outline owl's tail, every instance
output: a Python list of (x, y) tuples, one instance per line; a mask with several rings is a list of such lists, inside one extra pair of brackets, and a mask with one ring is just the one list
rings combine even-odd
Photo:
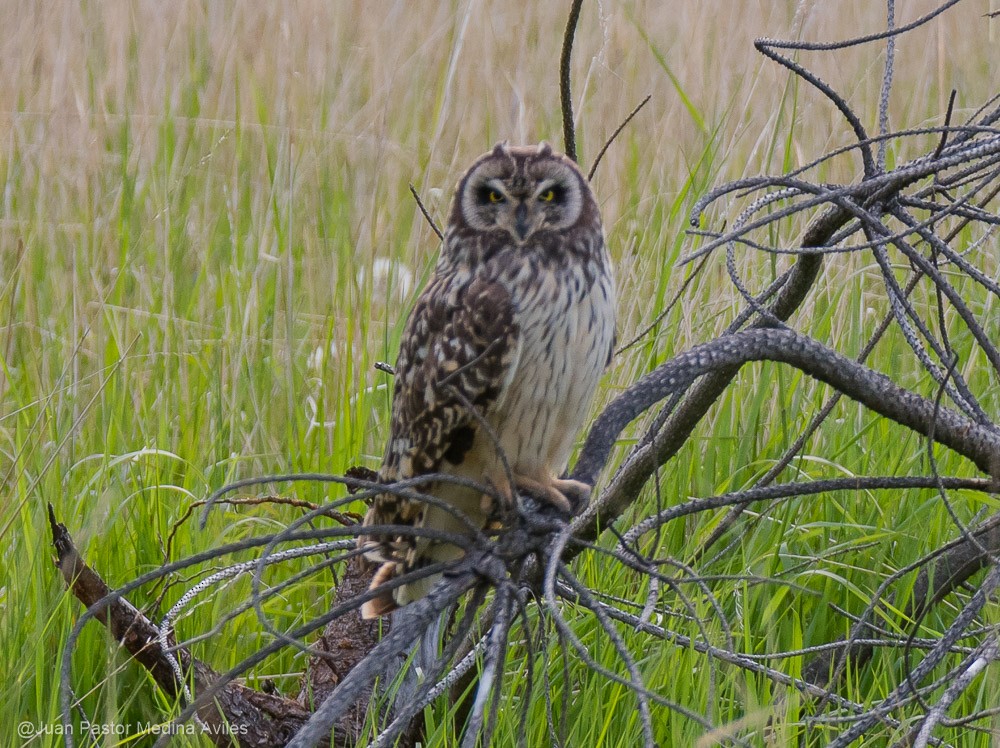
[[(363, 558), (369, 565), (377, 565), (377, 569), (368, 589), (373, 590), (390, 582), (407, 571), (409, 564), (403, 560), (413, 556), (414, 537), (400, 536), (360, 535), (357, 542), (358, 548), (363, 551)], [(370, 619), (385, 615), (405, 604), (396, 600), (399, 588), (388, 590), (376, 597), (363, 603), (361, 613), (363, 619)], [(384, 507), (377, 504), (367, 511), (363, 524), (367, 526), (383, 524), (392, 524), (400, 519)]]
[[(361, 608), (362, 619), (370, 619), (385, 615), (409, 603), (420, 599), (428, 594), (436, 582), (441, 579), (441, 573), (434, 573), (387, 591), (364, 603)], [(404, 562), (398, 561), (386, 561), (379, 566), (369, 586), (369, 590), (373, 590), (406, 573), (436, 562), (454, 560), (465, 554), (456, 546), (447, 543), (435, 542), (423, 548), (423, 556), (419, 558), (413, 557)]]
[[(375, 590), (402, 575), (433, 564), (457, 560), (465, 554), (462, 548), (455, 544), (423, 537), (401, 536), (390, 538), (375, 536), (360, 536), (358, 544), (365, 552), (366, 559), (379, 565), (370, 585), (370, 590)], [(384, 615), (425, 596), (441, 577), (441, 573), (429, 573), (422, 577), (384, 592), (363, 604), (361, 612), (363, 618), (368, 619)], [(481, 527), (486, 523), (487, 516), (482, 507), (482, 493), (459, 486), (436, 486), (435, 494), (447, 501), (474, 526)], [(433, 505), (427, 505), (417, 519), (411, 520), (410, 524), (460, 536), (469, 534), (469, 525), (451, 512)], [(364, 525), (389, 524), (400, 521), (399, 515), (389, 516), (382, 507), (376, 506), (371, 509), (365, 519)]]

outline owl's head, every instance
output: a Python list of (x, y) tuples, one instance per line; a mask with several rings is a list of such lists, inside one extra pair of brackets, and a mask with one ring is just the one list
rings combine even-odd
[(505, 232), (520, 245), (540, 232), (565, 230), (578, 222), (585, 209), (596, 215), (596, 206), (585, 178), (576, 165), (564, 155), (554, 153), (549, 145), (544, 142), (536, 146), (510, 146), (503, 142), (478, 159), (459, 182), (452, 213), (452, 224), (463, 224), (474, 230), (486, 232)]

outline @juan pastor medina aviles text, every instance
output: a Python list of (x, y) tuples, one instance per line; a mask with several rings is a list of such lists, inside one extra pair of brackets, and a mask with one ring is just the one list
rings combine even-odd
[(96, 737), (109, 736), (162, 735), (195, 735), (199, 733), (229, 734), (235, 736), (247, 734), (248, 729), (245, 725), (225, 724), (210, 725), (190, 723), (178, 724), (169, 722), (165, 723), (124, 723), (104, 722), (100, 723), (84, 720), (77, 724), (23, 721), (18, 724), (17, 733), (20, 738), (25, 739), (46, 735), (67, 735)]

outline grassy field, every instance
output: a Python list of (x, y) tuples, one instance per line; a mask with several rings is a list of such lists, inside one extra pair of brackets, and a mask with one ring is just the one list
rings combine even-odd
[[(45, 508), (50, 501), (89, 562), (116, 586), (172, 558), (282, 527), (299, 512), (273, 506), (216, 509), (204, 531), (190, 520), (169, 536), (192, 503), (235, 478), (291, 471), (343, 472), (351, 464), (377, 465), (388, 423), (388, 380), (372, 364), (394, 359), (403, 320), (433, 265), (438, 245), (407, 190), (411, 181), (438, 222), (444, 222), (452, 187), (465, 167), (497, 140), (561, 142), (557, 68), (566, 3), (410, 2), (33, 3), (14, 0), (0, 11), (0, 422), (0, 653), (8, 672), (0, 687), (0, 745), (58, 745), (55, 735), (18, 738), (15, 724), (54, 725), (62, 645), (81, 610), (54, 571)], [(753, 51), (754, 36), (834, 40), (884, 29), (884, 3), (702, 0), (585, 4), (573, 64), (581, 159), (588, 166), (611, 131), (647, 93), (653, 99), (609, 151), (594, 179), (617, 269), (621, 341), (628, 341), (666, 306), (692, 270), (677, 261), (700, 244), (686, 232), (691, 204), (709, 188), (735, 178), (792, 169), (852, 139), (832, 105)], [(825, 642), (846, 634), (849, 623), (830, 606), (861, 612), (880, 579), (957, 534), (937, 494), (917, 491), (895, 496), (848, 493), (784, 501), (703, 572), (744, 578), (715, 586), (742, 651), (757, 653)], [(660, 490), (668, 503), (746, 486), (790, 444), (830, 392), (784, 366), (749, 366), (661, 476)], [(950, 89), (957, 88), (956, 120), (996, 93), (1000, 61), (984, 1), (968, 0), (899, 42), (890, 118), (893, 128), (941, 125)], [(630, 633), (649, 686), (718, 724), (755, 725), (754, 744), (791, 745), (803, 735), (806, 708), (795, 695), (732, 668), (713, 668), (693, 652), (650, 642)], [(923, 442), (850, 403), (841, 404), (785, 478), (927, 472)], [(92, 623), (73, 655), (73, 689), (90, 722), (128, 725), (130, 734), (100, 738), (101, 745), (146, 745), (134, 726), (165, 719), (174, 708)], [(595, 408), (671, 354), (716, 336), (742, 307), (720, 257), (714, 258), (650, 335), (615, 359)], [(888, 307), (869, 255), (836, 255), (794, 325), (851, 356)], [(638, 728), (634, 697), (572, 661), (567, 685), (558, 658), (550, 662), (553, 688), (570, 687), (569, 746), (634, 746)], [(832, 54), (800, 53), (799, 58), (840, 91), (874, 131), (885, 45), (873, 44)], [(251, 611), (193, 650), (222, 671), (268, 640)], [(327, 577), (316, 576), (273, 601), (267, 612), (280, 628), (323, 614), (332, 596)], [(903, 670), (896, 655), (877, 659), (844, 686), (844, 696), (870, 704), (891, 691)], [(899, 335), (889, 335), (870, 363), (923, 394), (934, 394)], [(242, 581), (208, 598), (179, 624), (183, 636), (205, 631), (249, 591)], [(662, 554), (687, 559), (721, 516), (705, 514), (662, 535)], [(496, 745), (514, 744), (523, 655), (515, 644)], [(705, 728), (662, 708), (655, 724), (662, 745), (695, 745)], [(294, 696), (305, 659), (289, 651), (254, 672)], [(574, 569), (609, 594), (635, 582), (585, 554)], [(748, 252), (738, 260), (743, 274), (762, 289), (789, 261)], [(961, 364), (971, 384), (995, 413), (997, 382), (971, 353)], [(995, 705), (1000, 682), (991, 668), (968, 693), (963, 710)], [(452, 727), (442, 706), (429, 711), (430, 745), (452, 745)], [(989, 496), (957, 494), (952, 497), (962, 519), (999, 508)], [(844, 156), (811, 175), (818, 181), (852, 180), (857, 161)], [(548, 744), (544, 700), (530, 704), (529, 745)], [(933, 141), (916, 138), (892, 146), (890, 163), (915, 157)], [(615, 660), (582, 614), (578, 633), (604, 662)], [(969, 299), (991, 333), (999, 334), (993, 298)], [(744, 206), (733, 200), (712, 208), (706, 221), (717, 228)], [(957, 729), (947, 739), (969, 747), (995, 744), (991, 736)], [(793, 247), (805, 220), (776, 227), (773, 242)], [(338, 489), (305, 485), (294, 494), (312, 502), (340, 496)], [(900, 25), (936, 5), (922, 0), (899, 4)], [(996, 277), (996, 241), (981, 249), (975, 262)], [(972, 467), (942, 450), (941, 472), (970, 474)], [(724, 636), (703, 600), (707, 637)], [(155, 608), (160, 615), (185, 589), (181, 582)], [(139, 608), (155, 604), (159, 589), (132, 597)], [(698, 622), (674, 620), (675, 629), (697, 635)], [(797, 675), (801, 657), (775, 665)]]

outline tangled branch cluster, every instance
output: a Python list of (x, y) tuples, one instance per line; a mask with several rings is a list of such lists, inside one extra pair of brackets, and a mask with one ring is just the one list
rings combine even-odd
[[(842, 113), (857, 141), (786, 174), (739, 180), (715, 189), (698, 202), (691, 220), (697, 226), (707, 206), (732, 195), (747, 205), (724, 232), (697, 231), (706, 241), (688, 260), (702, 263), (723, 250), (730, 279), (747, 304), (723, 336), (668, 360), (621, 393), (594, 422), (570, 477), (594, 486), (607, 470), (612, 451), (626, 427), (647, 414), (649, 424), (588, 507), (571, 519), (525, 495), (496, 528), (451, 538), (424, 528), (394, 527), (392, 531), (452, 540), (467, 551), (460, 561), (417, 570), (392, 582), (394, 586), (443, 571), (444, 578), (427, 597), (399, 611), (382, 637), (369, 629), (370, 645), (348, 664), (325, 643), (306, 644), (315, 632), (359, 625), (356, 610), (373, 595), (360, 580), (353, 539), (361, 529), (342, 513), (348, 504), (388, 490), (408, 499), (440, 503), (420, 490), (433, 481), (456, 481), (452, 476), (430, 475), (384, 487), (364, 475), (271, 476), (228, 486), (217, 494), (290, 479), (339, 482), (357, 493), (307, 512), (281, 532), (222, 547), (164, 566), (113, 592), (98, 587), (66, 647), (70, 652), (86, 619), (111, 617), (126, 595), (148, 583), (234, 553), (255, 549), (256, 560), (218, 570), (184, 595), (138, 647), (160, 668), (159, 683), (185, 696), (187, 706), (176, 719), (210, 721), (232, 695), (234, 681), (283, 647), (295, 647), (338, 673), (309, 705), (275, 697), (260, 719), (259, 745), (316, 746), (335, 739), (351, 745), (369, 704), (380, 704), (372, 684), (398, 678), (395, 704), (383, 705), (377, 747), (415, 739), (424, 707), (445, 693), (453, 694), (465, 719), (463, 746), (490, 744), (510, 642), (515, 635), (528, 648), (520, 741), (526, 742), (528, 703), (543, 697), (554, 742), (565, 745), (565, 730), (546, 684), (539, 690), (534, 667), (546, 679), (554, 636), (559, 651), (631, 690), (637, 705), (643, 745), (655, 746), (654, 725), (663, 709), (699, 723), (707, 733), (721, 729), (709, 717), (669, 700), (644, 680), (633, 634), (699, 653), (710, 673), (723, 666), (745, 671), (814, 702), (812, 724), (835, 736), (829, 744), (842, 747), (885, 725), (915, 745), (939, 744), (938, 728), (979, 724), (997, 708), (947, 718), (948, 709), (997, 656), (997, 630), (978, 617), (999, 583), (1000, 513), (967, 528), (956, 516), (955, 541), (883, 580), (844, 640), (763, 655), (741, 652), (726, 616), (725, 588), (697, 567), (752, 504), (766, 514), (780, 500), (841, 490), (898, 491), (909, 488), (935, 488), (947, 506), (951, 490), (993, 491), (1000, 476), (1000, 431), (961, 372), (943, 315), (951, 308), (996, 376), (1000, 376), (1000, 351), (953, 282), (959, 277), (1000, 298), (1000, 285), (975, 263), (976, 250), (995, 238), (1000, 174), (1000, 94), (965, 122), (925, 128), (888, 133), (886, 111), (894, 64), (894, 40), (956, 4), (951, 0), (912, 24), (894, 29), (891, 0), (887, 32), (826, 45), (758, 40), (756, 49), (814, 87)], [(831, 386), (835, 393), (769, 471), (745, 490), (663, 506), (629, 527), (615, 526), (681, 447), (745, 362), (779, 361)], [(986, 476), (976, 480), (930, 474), (905, 477), (875, 476), (775, 484), (843, 395), (923, 436), (933, 468), (933, 443), (943, 444), (971, 461)], [(869, 253), (880, 273), (890, 310), (854, 360), (787, 326), (822, 277), (827, 254)], [(252, 608), (273, 641), (224, 675), (196, 668), (184, 642), (173, 642), (173, 621), (200, 595), (241, 574), (253, 577), (252, 596), (216, 627)], [(887, 43), (878, 134), (870, 135), (842, 96), (785, 54), (791, 50), (831, 51), (876, 42)], [(306, 576), (338, 568), (343, 581), (331, 611), (291, 631), (281, 631), (268, 620), (263, 604)], [(877, 647), (905, 654), (906, 677), (880, 704), (858, 704), (837, 691), (848, 663), (863, 664)], [(934, 400), (918, 395), (864, 364), (879, 340), (895, 327), (939, 390)], [(656, 534), (696, 513), (727, 512), (694, 559), (683, 562), (663, 554)], [(945, 631), (935, 638), (899, 637), (878, 621), (887, 615), (914, 632), (930, 609), (986, 567), (988, 571), (964, 597)], [(743, 250), (795, 255), (791, 267), (765, 290), (756, 293), (739, 272), (737, 258)], [(580, 579), (570, 562), (583, 551), (598, 554), (605, 567), (621, 566), (638, 582), (627, 593), (596, 588)], [(832, 185), (808, 181), (818, 165), (842, 156), (858, 156), (864, 176), (854, 184)], [(817, 213), (797, 248), (776, 247), (767, 238), (769, 228), (803, 212)], [(573, 621), (589, 615), (621, 665), (613, 670), (601, 664)], [(929, 143), (926, 155), (891, 169), (886, 167), (887, 146), (905, 139)], [(669, 627), (679, 617), (701, 622), (706, 604), (725, 635), (687, 636)], [(262, 583), (263, 570), (292, 558), (315, 558), (310, 568), (270, 586)], [(910, 299), (920, 284), (930, 284), (939, 319), (928, 319)], [(917, 574), (902, 615), (892, 605), (897, 583)], [(73, 704), (68, 656), (64, 658), (62, 701), (66, 720)], [(978, 239), (962, 253), (951, 246), (960, 231), (978, 232)], [(806, 658), (801, 678), (790, 676), (780, 665), (791, 658)], [(747, 745), (751, 728), (719, 733), (732, 744)], [(575, 2), (563, 58), (567, 61), (579, 8)], [(563, 62), (564, 106), (568, 106), (568, 64)], [(905, 283), (893, 271), (902, 261), (910, 270)], [(567, 150), (572, 151), (572, 111), (568, 111)], [(413, 651), (417, 668), (403, 662)]]

